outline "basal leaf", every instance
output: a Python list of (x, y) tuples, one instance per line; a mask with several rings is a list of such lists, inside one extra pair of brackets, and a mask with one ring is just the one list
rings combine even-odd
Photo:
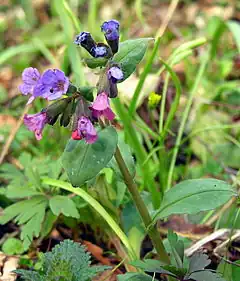
[(23, 241), (24, 250), (27, 250), (31, 244), (33, 237), (37, 237), (39, 236), (43, 220), (44, 220), (45, 215), (45, 211), (46, 205), (42, 204), (40, 209), (38, 211), (24, 226), (23, 224), (22, 231), (20, 237)]
[(79, 214), (76, 207), (74, 203), (70, 198), (66, 196), (57, 195), (53, 197), (52, 197), (49, 202), (50, 207), (54, 215), (58, 216), (58, 215), (62, 214), (68, 217), (70, 217), (79, 218)]
[(113, 127), (108, 127), (98, 132), (98, 139), (95, 143), (91, 144), (87, 144), (84, 140), (69, 140), (62, 157), (63, 166), (67, 172), (70, 181), (73, 186), (82, 186), (86, 182), (90, 180), (96, 176), (104, 167), (106, 167), (115, 152), (117, 144), (117, 133)]
[(2, 251), (6, 254), (9, 255), (22, 254), (24, 251), (22, 242), (18, 239), (14, 238), (9, 238), (3, 243), (2, 247)]
[(181, 182), (165, 193), (160, 209), (156, 213), (154, 217), (154, 221), (160, 218), (164, 218), (173, 214), (191, 214), (196, 213), (201, 211), (205, 211), (217, 208), (225, 203), (232, 197), (237, 195), (233, 188), (227, 183), (223, 181), (214, 179), (195, 179), (193, 180), (188, 180)]
[(189, 279), (197, 281), (226, 281), (226, 280), (216, 273), (213, 272), (208, 270), (203, 270), (205, 271), (200, 271), (192, 273), (189, 277)]
[(125, 273), (127, 274), (119, 275), (117, 276), (117, 280), (120, 281), (152, 281), (152, 277), (150, 276), (138, 273)]
[(57, 218), (57, 216), (55, 216), (51, 210), (48, 210), (46, 213), (44, 221), (42, 225), (41, 234), (41, 236), (42, 238), (47, 236), (49, 234), (53, 227), (55, 222), (56, 222)]
[(140, 38), (138, 39), (128, 40), (121, 43), (120, 42), (118, 54), (117, 52), (113, 58), (113, 61), (119, 63), (122, 69), (124, 74), (124, 78), (123, 81), (129, 77), (135, 70), (137, 65), (140, 63), (143, 58), (148, 46), (149, 42), (154, 39), (150, 38)]
[(202, 253), (196, 253), (190, 258), (189, 271), (190, 274), (194, 272), (195, 271), (202, 270), (211, 263), (211, 261), (207, 255)]

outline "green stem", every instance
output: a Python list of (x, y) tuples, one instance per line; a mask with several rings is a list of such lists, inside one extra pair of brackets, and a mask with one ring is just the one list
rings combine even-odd
[(160, 114), (159, 121), (159, 133), (161, 134), (163, 130), (164, 113), (165, 109), (166, 100), (168, 87), (169, 81), (170, 76), (169, 73), (167, 73), (163, 89), (162, 97), (161, 102)]
[(173, 155), (171, 160), (169, 172), (168, 176), (167, 189), (171, 188), (173, 173), (174, 169), (178, 152), (180, 145), (186, 122), (189, 115), (193, 100), (194, 97), (197, 91), (197, 89), (204, 73), (208, 62), (209, 57), (207, 54), (206, 57), (203, 59), (198, 72), (195, 82), (189, 96), (183, 115), (178, 133), (175, 145), (173, 151)]
[(150, 237), (155, 248), (159, 256), (159, 259), (163, 262), (167, 264), (171, 263), (165, 249), (161, 239), (160, 235), (155, 227), (149, 227), (149, 226), (152, 222), (152, 220), (145, 204), (139, 193), (137, 186), (134, 182), (126, 165), (120, 151), (118, 147), (117, 148), (115, 154), (115, 158), (122, 174), (126, 185), (127, 185), (128, 189), (131, 194), (133, 199), (142, 219)]
[(133, 117), (136, 110), (137, 104), (138, 99), (141, 91), (143, 87), (145, 81), (149, 72), (150, 72), (154, 59), (157, 54), (159, 48), (160, 42), (160, 36), (156, 41), (152, 52), (149, 58), (141, 75), (140, 74), (140, 79), (134, 92), (129, 108), (129, 118), (131, 118)]

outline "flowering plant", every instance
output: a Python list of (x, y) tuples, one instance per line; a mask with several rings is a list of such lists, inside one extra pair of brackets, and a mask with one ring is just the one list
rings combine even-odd
[[(136, 266), (148, 272), (157, 272), (168, 275), (180, 280), (189, 280), (196, 271), (188, 269), (184, 264), (184, 250), (183, 243), (173, 234), (168, 235), (172, 250), (171, 256), (168, 255), (160, 236), (154, 225), (157, 219), (166, 217), (173, 214), (193, 213), (212, 209), (223, 204), (237, 193), (226, 183), (215, 179), (193, 180), (188, 180), (179, 184), (174, 188), (164, 193), (162, 198), (158, 189), (151, 185), (152, 204), (154, 208), (152, 217), (139, 192), (138, 187), (134, 181), (135, 171), (135, 164), (128, 146), (121, 140), (111, 122), (115, 117), (110, 100), (117, 98), (118, 94), (117, 84), (127, 79), (135, 70), (137, 65), (143, 58), (151, 38), (143, 38), (132, 40), (128, 40), (119, 44), (119, 38), (120, 24), (115, 20), (103, 22), (101, 29), (108, 44), (96, 42), (89, 32), (82, 32), (76, 36), (74, 43), (84, 48), (92, 57), (84, 60), (90, 68), (100, 68), (99, 80), (95, 88), (91, 87), (76, 87), (61, 70), (55, 69), (47, 70), (41, 75), (37, 69), (31, 67), (24, 70), (22, 76), (23, 83), (19, 88), (23, 95), (30, 95), (28, 104), (32, 103), (36, 97), (40, 97), (54, 102), (38, 113), (31, 115), (25, 115), (24, 122), (28, 129), (34, 132), (37, 140), (41, 140), (45, 125), (53, 125), (59, 120), (61, 126), (68, 127), (71, 132), (71, 137), (62, 156), (62, 164), (66, 171), (71, 184), (55, 180), (44, 180), (45, 184), (53, 185), (78, 194), (102, 215), (106, 216), (109, 225), (113, 224), (115, 233), (119, 236), (126, 247), (132, 260), (136, 256), (134, 251), (122, 231), (99, 204), (87, 195), (84, 190), (72, 188), (82, 186), (86, 183), (93, 182), (101, 171), (107, 167), (112, 169), (126, 185), (133, 199), (145, 227), (145, 231), (151, 239), (161, 264), (149, 270), (149, 265), (141, 264)], [(164, 140), (177, 109), (181, 90), (179, 84), (173, 106), (166, 119), (165, 125), (162, 129), (158, 141), (163, 144)], [(175, 52), (171, 62), (177, 62), (183, 55), (184, 48), (179, 48), (180, 52)], [(216, 198), (216, 202), (209, 202), (206, 207), (205, 198), (210, 191)], [(174, 72), (168, 64), (162, 61), (163, 65), (175, 80), (179, 83)], [(147, 160), (141, 153), (137, 155), (138, 160), (142, 161), (142, 168)], [(153, 96), (152, 106), (156, 105), (161, 99)], [(187, 48), (197, 47), (199, 43), (186, 44)], [(200, 267), (200, 271), (205, 271), (206, 261)], [(149, 173), (149, 169), (145, 169), (145, 173)], [(192, 197), (197, 204), (192, 203)], [(213, 276), (210, 270), (207, 274)], [(158, 46), (156, 42), (155, 54)], [(148, 180), (152, 181), (151, 175)], [(199, 198), (201, 192), (201, 201)]]

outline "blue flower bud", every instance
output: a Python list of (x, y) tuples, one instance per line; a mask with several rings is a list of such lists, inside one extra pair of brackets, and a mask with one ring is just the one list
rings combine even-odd
[(102, 43), (98, 43), (91, 51), (92, 52), (90, 52), (92, 56), (96, 58), (103, 57), (108, 57), (108, 58), (112, 56), (112, 53), (110, 48), (106, 45)]
[(118, 21), (114, 20), (110, 20), (103, 23), (101, 27), (101, 31), (104, 32), (104, 33), (106, 40), (111, 48), (113, 53), (115, 53), (118, 51), (119, 39), (119, 29), (120, 25)]
[(93, 50), (96, 46), (96, 42), (93, 39), (90, 33), (88, 32), (81, 32), (80, 34), (76, 36), (74, 43), (78, 45), (78, 46), (82, 46), (83, 47), (91, 54), (92, 48)]

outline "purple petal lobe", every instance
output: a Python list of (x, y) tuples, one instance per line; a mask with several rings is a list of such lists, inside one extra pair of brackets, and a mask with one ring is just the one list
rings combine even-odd
[(34, 87), (36, 86), (40, 78), (40, 74), (38, 70), (36, 68), (28, 67), (30, 68), (26, 68), (23, 72), (22, 75), (23, 85), (22, 83), (19, 87), (19, 91), (24, 95), (31, 94), (33, 94)]
[(78, 135), (85, 139), (86, 142), (90, 144), (95, 142), (96, 141), (98, 137), (97, 138), (97, 133), (94, 127), (89, 118), (82, 116), (78, 121)]

